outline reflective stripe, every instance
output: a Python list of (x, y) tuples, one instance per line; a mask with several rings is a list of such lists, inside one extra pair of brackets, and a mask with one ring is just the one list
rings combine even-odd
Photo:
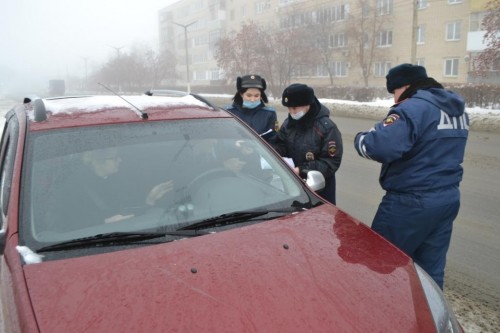
[(358, 151), (361, 155), (362, 157), (367, 159), (372, 160), (372, 158), (368, 155), (366, 151), (366, 147), (363, 143), (363, 141), (365, 137), (365, 135), (362, 135), (359, 140), (358, 145)]

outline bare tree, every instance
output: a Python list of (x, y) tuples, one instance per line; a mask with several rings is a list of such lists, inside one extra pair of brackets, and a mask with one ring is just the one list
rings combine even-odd
[(486, 6), (488, 12), (483, 20), (482, 25), (486, 31), (484, 35), (483, 40), (487, 46), (485, 50), (480, 53), (477, 57), (473, 59), (473, 75), (478, 76), (485, 76), (493, 70), (500, 70), (500, 0), (489, 0)]
[(175, 55), (171, 52), (167, 50), (160, 52), (156, 52), (151, 48), (146, 49), (142, 58), (143, 66), (145, 71), (144, 76), (146, 80), (146, 85), (151, 89), (159, 88), (162, 84), (162, 82), (174, 82), (176, 78), (176, 73), (175, 69), (176, 63)]
[(242, 24), (239, 30), (221, 38), (218, 42), (216, 46), (215, 58), (219, 67), (223, 69), (228, 78), (232, 78), (249, 73), (261, 73), (262, 50), (266, 48), (259, 43), (266, 43), (266, 34), (259, 26), (252, 22)]
[(119, 92), (125, 91), (129, 92), (137, 90), (143, 86), (143, 74), (146, 72), (142, 63), (136, 54), (122, 53), (112, 58), (99, 70), (94, 75), (99, 81), (110, 86)]
[(320, 22), (317, 24), (312, 24), (307, 27), (307, 32), (309, 35), (309, 41), (314, 41), (314, 45), (310, 47), (316, 50), (316, 56), (312, 60), (317, 63), (321, 65), (328, 73), (331, 85), (335, 84), (334, 83), (335, 69), (331, 66), (334, 59), (334, 51), (331, 44), (332, 32), (334, 31), (334, 27), (332, 23)]
[(137, 44), (132, 47), (131, 53), (122, 52), (110, 58), (97, 72), (93, 73), (92, 77), (98, 82), (104, 83), (118, 91), (139, 92), (160, 87), (163, 80), (175, 77), (175, 58), (173, 54), (168, 51), (160, 53), (154, 51), (150, 46), (142, 44)]
[(349, 14), (349, 36), (351, 59), (359, 66), (365, 87), (368, 87), (369, 79), (372, 75), (371, 69), (377, 59), (378, 61), (384, 53), (377, 47), (377, 39), (379, 35), (383, 30), (384, 22), (388, 19), (379, 15), (376, 9), (373, 5), (373, 1), (365, 0), (357, 0), (358, 10), (354, 11)]
[(252, 22), (242, 24), (240, 30), (220, 39), (217, 45), (216, 58), (219, 67), (223, 69), (227, 78), (233, 80), (238, 76), (250, 73), (260, 74), (265, 78), (273, 95), (279, 96), (286, 85), (290, 83), (293, 76), (297, 71), (300, 65), (310, 60), (315, 53), (310, 49), (308, 40), (303, 37), (301, 29), (286, 29), (274, 31), (266, 30)]
[(315, 56), (315, 51), (308, 47), (308, 41), (303, 38), (303, 32), (299, 29), (286, 29), (272, 33), (268, 38), (268, 46), (269, 50), (266, 57), (266, 71), (273, 85), (272, 91), (275, 96), (279, 96), (285, 87), (291, 83), (293, 77), (295, 77), (302, 65), (309, 63), (311, 59)]

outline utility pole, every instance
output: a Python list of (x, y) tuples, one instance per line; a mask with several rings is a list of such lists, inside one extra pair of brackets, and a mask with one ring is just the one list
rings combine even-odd
[(114, 49), (115, 49), (117, 54), (116, 55), (117, 58), (121, 57), (120, 56), (120, 50), (126, 46), (115, 47), (113, 46), (109, 46)]
[(195, 21), (185, 25), (184, 25), (174, 22), (173, 23), (183, 28), (184, 29), (185, 45), (185, 52), (186, 70), (187, 88), (187, 92), (190, 93), (191, 92), (190, 85), (190, 77), (189, 64), (188, 47), (187, 28), (197, 22)]
[(411, 59), (410, 63), (412, 64), (416, 64), (417, 39), (418, 23), (418, 4), (419, 0), (414, 0), (413, 3), (413, 15), (412, 24), (411, 53)]
[(88, 63), (88, 57), (80, 57), (84, 60), (85, 68), (85, 79), (84, 88), (86, 93), (88, 89), (88, 72), (87, 68), (88, 69), (87, 65)]

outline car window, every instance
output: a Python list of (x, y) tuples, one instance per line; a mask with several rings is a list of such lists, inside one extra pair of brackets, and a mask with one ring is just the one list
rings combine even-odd
[(39, 243), (59, 241), (114, 231), (141, 231), (154, 229), (173, 230), (193, 222), (236, 211), (262, 209), (276, 209), (290, 207), (293, 202), (307, 202), (309, 198), (302, 185), (279, 159), (265, 145), (233, 118), (173, 121), (80, 128), (35, 133), (29, 138), (26, 168), (23, 174), (22, 232), (27, 239)]

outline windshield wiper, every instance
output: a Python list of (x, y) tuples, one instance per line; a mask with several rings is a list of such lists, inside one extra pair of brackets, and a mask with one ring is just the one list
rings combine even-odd
[[(243, 223), (260, 216), (266, 215), (270, 213), (290, 213), (304, 210), (303, 208), (295, 207), (289, 207), (289, 208), (270, 210), (260, 210), (238, 211), (217, 216), (205, 219), (202, 220), (177, 229), (178, 231), (189, 230), (195, 230), (203, 228), (215, 227), (219, 226), (223, 226), (232, 224)], [(277, 216), (273, 216), (274, 219)]]
[(184, 231), (178, 231), (156, 232), (149, 233), (131, 232), (115, 232), (102, 234), (98, 234), (94, 236), (80, 238), (62, 242), (46, 246), (39, 249), (35, 252), (42, 252), (59, 250), (63, 250), (80, 247), (110, 245), (118, 243), (121, 244), (147, 240), (169, 236), (192, 237), (209, 234), (210, 233), (196, 230), (186, 230)]

